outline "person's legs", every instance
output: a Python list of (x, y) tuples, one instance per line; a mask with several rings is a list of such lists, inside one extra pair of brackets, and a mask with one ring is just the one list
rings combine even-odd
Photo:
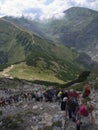
[(81, 124), (80, 120), (77, 120), (76, 125), (76, 130), (80, 130), (80, 126)]
[(76, 124), (76, 130), (80, 130), (80, 123), (78, 124)]
[(69, 119), (73, 118), (72, 117), (72, 110), (70, 108), (68, 109)]

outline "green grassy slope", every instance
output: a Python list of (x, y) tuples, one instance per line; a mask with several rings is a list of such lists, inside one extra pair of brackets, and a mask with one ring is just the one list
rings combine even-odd
[[(0, 64), (2, 66), (8, 66), (12, 64), (17, 64), (11, 71), (9, 75), (14, 77), (27, 78), (31, 79), (34, 78), (34, 74), (36, 79), (44, 80), (49, 80), (49, 77), (54, 80), (53, 81), (57, 80), (61, 82), (62, 81), (66, 81), (74, 79), (78, 76), (79, 73), (85, 69), (82, 64), (80, 66), (75, 60), (79, 55), (76, 51), (65, 46), (61, 44), (55, 44), (52, 42), (44, 39), (28, 31), (22, 29), (13, 23), (10, 22), (4, 19), (0, 19)], [(26, 63), (26, 70), (24, 73), (23, 69), (24, 71), (25, 63), (24, 65), (19, 63), (23, 62)], [(19, 68), (19, 72), (18, 70)]]
[(13, 64), (13, 63), (21, 61), (25, 59), (24, 54), (24, 48), (22, 46), (18, 47), (17, 45), (18, 43), (16, 37), (20, 32), (21, 32), (23, 31), (19, 29), (12, 24), (8, 22), (3, 20), (4, 19), (0, 19), (0, 52), (3, 52), (7, 54), (7, 62), (0, 63), (2, 64), (0, 65), (7, 64)]

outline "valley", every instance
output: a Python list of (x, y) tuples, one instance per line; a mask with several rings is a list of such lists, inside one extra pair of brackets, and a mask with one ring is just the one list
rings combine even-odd
[[(24, 17), (17, 17), (5, 16), (2, 18), (0, 18), (0, 130), (64, 130), (65, 117), (64, 116), (65, 112), (60, 110), (60, 104), (63, 99), (59, 100), (58, 93), (60, 90), (69, 92), (71, 90), (76, 91), (79, 95), (78, 99), (79, 104), (83, 90), (83, 84), (86, 83), (90, 85), (91, 89), (91, 93), (87, 100), (87, 101), (95, 106), (93, 113), (95, 120), (95, 126), (96, 130), (98, 129), (98, 12), (87, 8), (77, 7), (73, 7), (64, 11), (64, 17), (59, 19), (55, 18), (44, 21), (36, 19), (32, 20)], [(68, 123), (71, 123), (68, 126), (68, 130), (76, 130), (76, 123), (69, 119), (68, 118)], [(45, 97), (46, 92), (52, 94), (53, 97), (49, 99)], [(41, 95), (41, 98), (38, 96)]]

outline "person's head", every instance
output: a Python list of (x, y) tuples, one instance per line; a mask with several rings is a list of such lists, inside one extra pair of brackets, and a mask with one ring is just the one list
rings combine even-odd
[(83, 98), (82, 97), (81, 102), (82, 104), (86, 105), (87, 103), (87, 101)]

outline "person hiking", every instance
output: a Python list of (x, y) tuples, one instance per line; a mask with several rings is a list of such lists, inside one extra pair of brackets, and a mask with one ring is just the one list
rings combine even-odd
[(61, 103), (63, 96), (62, 98), (63, 91), (61, 90), (60, 89), (57, 95), (59, 104), (60, 103)]
[(93, 126), (94, 120), (92, 113), (94, 109), (94, 106), (92, 104), (88, 103), (87, 102), (83, 97), (81, 100), (81, 104), (79, 108), (79, 111), (76, 124), (76, 129), (79, 130), (80, 130), (81, 127), (81, 130), (93, 130)]
[(68, 118), (73, 121), (75, 122), (76, 118), (76, 110), (78, 106), (78, 102), (75, 101), (73, 97), (69, 97), (67, 101), (66, 106), (65, 112), (66, 114), (65, 115), (66, 117), (68, 112)]
[(90, 95), (91, 91), (90, 85), (86, 84), (88, 83), (83, 83), (83, 98), (86, 98)]
[(62, 111), (65, 111), (66, 107), (67, 101), (68, 98), (66, 97), (65, 96), (61, 102), (61, 106), (60, 106)]

